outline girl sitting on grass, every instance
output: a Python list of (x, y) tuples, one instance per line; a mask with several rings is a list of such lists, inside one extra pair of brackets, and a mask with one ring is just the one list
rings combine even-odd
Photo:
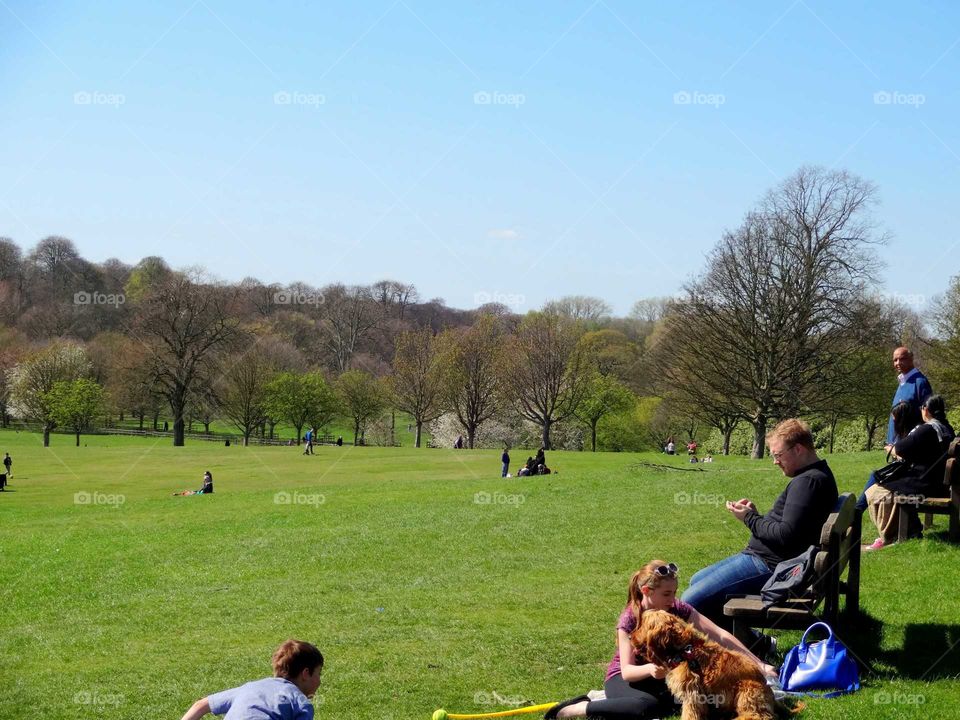
[(203, 478), (203, 484), (200, 490), (195, 491), (191, 490), (187, 490), (180, 492), (174, 493), (174, 496), (185, 496), (205, 494), (213, 494), (213, 483), (211, 471), (205, 471)]
[(590, 701), (587, 696), (581, 696), (556, 705), (547, 712), (544, 719), (585, 717), (603, 719), (626, 719), (641, 720), (674, 714), (678, 709), (664, 679), (669, 669), (650, 662), (638, 655), (631, 644), (630, 635), (638, 627), (642, 613), (647, 610), (665, 610), (687, 622), (726, 648), (745, 655), (754, 661), (765, 675), (776, 679), (776, 669), (753, 654), (730, 633), (716, 625), (689, 605), (676, 597), (678, 568), (675, 564), (654, 559), (632, 576), (628, 590), (627, 603), (616, 626), (616, 650), (608, 666), (604, 687), (606, 699)]

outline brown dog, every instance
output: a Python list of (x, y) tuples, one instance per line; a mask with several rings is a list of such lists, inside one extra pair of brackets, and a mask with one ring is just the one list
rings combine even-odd
[(757, 665), (747, 657), (724, 648), (679, 618), (666, 611), (643, 611), (641, 625), (631, 634), (631, 641), (640, 654), (659, 665), (669, 668), (666, 683), (677, 702), (682, 703), (682, 720), (698, 720), (707, 718), (713, 713), (728, 715), (735, 712), (735, 718), (742, 720), (772, 720), (789, 716), (795, 710), (776, 700)]

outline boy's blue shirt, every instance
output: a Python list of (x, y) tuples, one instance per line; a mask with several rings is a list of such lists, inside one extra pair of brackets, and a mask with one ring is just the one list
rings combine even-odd
[(207, 699), (213, 714), (225, 714), (224, 720), (314, 720), (314, 709), (308, 698), (300, 691), (295, 684), (284, 678), (273, 677), (250, 682), (238, 687), (210, 695)]

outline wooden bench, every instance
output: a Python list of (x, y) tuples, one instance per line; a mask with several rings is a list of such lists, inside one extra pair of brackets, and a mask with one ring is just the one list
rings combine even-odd
[(960, 437), (951, 443), (948, 450), (944, 478), (945, 497), (930, 498), (917, 495), (894, 495), (894, 501), (902, 507), (899, 514), (898, 541), (908, 540), (910, 518), (913, 512), (903, 512), (906, 509), (912, 510), (914, 505), (917, 513), (925, 513), (924, 530), (933, 526), (933, 514), (949, 515), (949, 524), (948, 537), (953, 542), (960, 542)]
[(842, 613), (858, 613), (859, 606), (861, 522), (862, 514), (855, 509), (856, 495), (847, 492), (839, 497), (833, 512), (829, 515), (821, 530), (819, 550), (815, 558), (813, 583), (806, 597), (786, 600), (766, 608), (759, 594), (728, 599), (724, 606), (724, 615), (732, 618), (734, 635), (749, 645), (754, 641), (748, 630), (753, 627), (767, 628), (804, 629), (817, 620), (823, 620), (835, 628), (841, 613), (841, 595), (844, 599)]

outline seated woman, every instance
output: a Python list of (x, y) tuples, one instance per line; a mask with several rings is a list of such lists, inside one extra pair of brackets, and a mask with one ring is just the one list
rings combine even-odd
[[(899, 512), (912, 512), (908, 507), (894, 503), (894, 495), (910, 495), (934, 497), (944, 495), (943, 482), (947, 448), (956, 435), (946, 417), (945, 404), (941, 396), (933, 395), (924, 400), (919, 416), (911, 403), (899, 403), (892, 411), (894, 426), (898, 439), (891, 454), (908, 466), (900, 476), (882, 485), (870, 484), (865, 493), (870, 516), (881, 535), (865, 550), (878, 550), (896, 541), (899, 527)], [(910, 518), (910, 537), (922, 536), (919, 518), (914, 510)]]
[(643, 612), (647, 610), (664, 610), (677, 616), (725, 647), (748, 657), (772, 680), (776, 677), (776, 670), (751, 653), (730, 633), (720, 628), (689, 605), (676, 597), (678, 568), (675, 564), (654, 559), (633, 575), (630, 582), (626, 607), (621, 614), (616, 629), (616, 649), (608, 666), (604, 686), (606, 699), (591, 701), (585, 695), (556, 705), (545, 714), (544, 719), (586, 717), (600, 719), (627, 719), (641, 720), (674, 714), (676, 707), (665, 681), (667, 668), (657, 665), (638, 655), (632, 645), (630, 635), (638, 626)]
[(201, 489), (195, 491), (191, 490), (187, 490), (180, 492), (174, 493), (174, 496), (187, 496), (205, 494), (213, 494), (213, 484), (212, 475), (209, 471), (205, 471), (203, 478), (203, 484)]

